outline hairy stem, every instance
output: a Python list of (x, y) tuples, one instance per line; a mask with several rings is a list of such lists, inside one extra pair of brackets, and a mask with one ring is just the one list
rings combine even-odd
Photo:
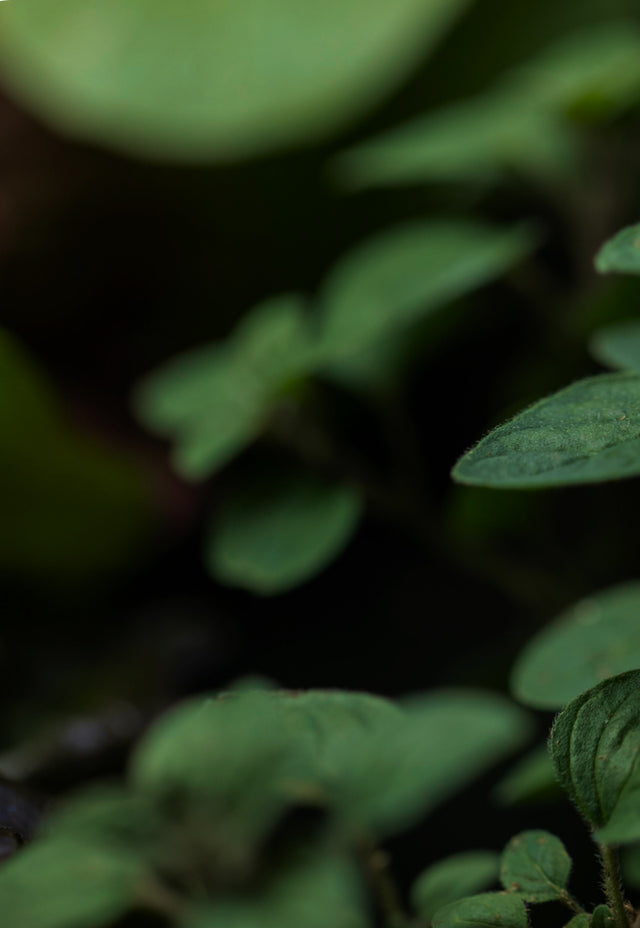
[(615, 921), (616, 928), (629, 928), (629, 920), (624, 901), (622, 887), (619, 874), (619, 868), (617, 854), (614, 848), (610, 845), (602, 844), (600, 848), (607, 901)]

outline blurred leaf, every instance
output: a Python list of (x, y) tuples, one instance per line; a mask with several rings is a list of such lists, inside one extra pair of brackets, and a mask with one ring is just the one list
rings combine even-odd
[(528, 902), (542, 902), (560, 899), (566, 896), (566, 888), (571, 867), (571, 860), (562, 842), (550, 832), (539, 830), (529, 830), (516, 835), (510, 840), (502, 854), (500, 870), (500, 877), (502, 884), (507, 891), (515, 893)]
[(257, 485), (239, 486), (215, 518), (207, 546), (207, 562), (212, 573), (222, 582), (245, 588), (262, 595), (271, 595), (282, 592), (304, 582), (327, 566), (348, 542), (356, 529), (362, 508), (360, 497), (354, 490), (318, 479), (310, 473), (297, 473), (293, 475), (277, 475), (276, 479), (260, 481)]
[(98, 928), (111, 925), (135, 903), (139, 887), (144, 879), (144, 869), (136, 857), (120, 848), (116, 851), (93, 843), (83, 843), (64, 837), (58, 838), (52, 837), (36, 843), (4, 863), (0, 871), (0, 908), (4, 924), (26, 928)]
[(635, 274), (640, 274), (640, 225), (634, 225), (625, 228), (604, 244), (596, 256), (595, 263), (596, 269), (602, 273), (609, 273), (613, 272)]
[(379, 0), (357, 0), (300, 6), (295, 0), (236, 0), (231, 4), (213, 4), (200, 0), (190, 0), (177, 18), (171, 5), (160, 7), (146, 0), (97, 0), (88, 6), (81, 0), (62, 0), (53, 7), (45, 0), (32, 0), (3, 10), (1, 47), (5, 82), (43, 118), (60, 129), (136, 154), (189, 161), (238, 158), (309, 137), (313, 139), (346, 122), (394, 87), (436, 43), (467, 4), (467, 0), (396, 0), (392, 5)]
[(550, 738), (550, 748), (557, 775), (564, 788), (583, 815), (597, 830), (596, 839), (608, 843), (624, 843), (640, 838), (640, 770), (637, 762), (640, 755), (640, 671), (631, 671), (604, 681), (572, 701), (556, 719)]
[(561, 794), (558, 786), (553, 767), (546, 744), (542, 744), (526, 755), (507, 771), (506, 775), (499, 781), (493, 792), (493, 797), (499, 804), (507, 806), (546, 799), (555, 794)]
[(201, 479), (227, 463), (254, 439), (264, 427), (281, 391), (292, 381), (308, 372), (316, 361), (307, 326), (303, 303), (298, 296), (284, 295), (260, 304), (245, 317), (227, 341), (197, 349), (171, 361), (140, 384), (134, 400), (140, 419), (151, 429), (175, 440), (174, 461), (176, 469), (186, 478)]
[(495, 181), (509, 168), (543, 175), (568, 168), (575, 158), (574, 141), (561, 114), (578, 107), (583, 115), (598, 116), (634, 102), (640, 94), (640, 35), (634, 23), (620, 22), (583, 29), (549, 47), (535, 59), (502, 76), (492, 89), (474, 98), (462, 100), (425, 115), (355, 147), (338, 156), (334, 163), (337, 177), (350, 186), (359, 187), (446, 181)]
[(634, 890), (640, 889), (640, 844), (632, 844), (622, 849), (620, 857), (621, 871), (622, 878), (624, 885)]
[(35, 573), (57, 581), (69, 576), (76, 581), (83, 575), (108, 571), (126, 564), (149, 531), (150, 502), (142, 477), (128, 458), (81, 435), (70, 426), (50, 388), (33, 363), (9, 335), (0, 330), (0, 390), (4, 398), (0, 406), (0, 507), (3, 513), (0, 533), (0, 568), (30, 574)]
[(626, 671), (640, 668), (640, 581), (614, 587), (583, 600), (564, 613), (529, 641), (519, 656), (512, 672), (511, 685), (513, 693), (521, 702), (538, 708), (559, 709), (581, 693), (605, 679)]
[(433, 928), (527, 928), (528, 924), (526, 909), (523, 901), (514, 895), (496, 892), (474, 895), (448, 905), (437, 912), (433, 920)]
[(465, 852), (451, 856), (432, 865), (422, 872), (413, 885), (411, 895), (414, 908), (419, 917), (430, 923), (435, 913), (444, 906), (491, 886), (498, 882), (499, 866), (499, 856), (493, 851), (478, 850)]
[[(640, 371), (640, 322), (636, 320), (630, 320), (606, 326), (597, 330), (592, 336), (589, 343), (589, 351), (597, 361), (613, 369)], [(640, 253), (639, 255), (639, 273), (640, 271)]]
[(365, 928), (370, 925), (364, 902), (364, 896), (357, 870), (351, 861), (327, 850), (310, 853), (298, 853), (297, 859), (279, 869), (261, 889), (251, 895), (223, 897), (191, 912), (179, 922), (180, 928), (275, 928)]
[(640, 475), (640, 374), (602, 374), (581, 380), (536, 403), (490, 433), (460, 459), (452, 471), (453, 478), (461, 483), (499, 488), (528, 489), (607, 481)]
[(347, 370), (352, 357), (358, 365), (363, 351), (381, 344), (396, 332), (425, 315), (500, 276), (532, 250), (537, 238), (529, 227), (502, 229), (465, 221), (442, 220), (410, 223), (385, 231), (357, 247), (337, 264), (327, 278), (320, 299), (323, 312), (319, 352), (330, 370)]

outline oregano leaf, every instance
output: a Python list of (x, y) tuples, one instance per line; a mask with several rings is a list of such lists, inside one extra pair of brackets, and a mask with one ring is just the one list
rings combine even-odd
[(546, 744), (537, 747), (515, 763), (506, 773), (493, 790), (492, 796), (499, 804), (507, 806), (543, 800), (562, 795), (554, 771)]
[(527, 643), (515, 663), (511, 677), (511, 690), (518, 700), (535, 708), (560, 709), (572, 699), (605, 679), (626, 671), (640, 668), (640, 582), (632, 582), (599, 592), (577, 603), (544, 628)]
[(550, 736), (550, 750), (558, 778), (571, 799), (597, 832), (598, 839), (606, 843), (624, 843), (640, 838), (640, 764), (640, 670), (634, 670), (606, 680), (574, 699), (557, 717)]
[(636, 320), (628, 320), (598, 329), (591, 337), (589, 343), (589, 351), (597, 361), (613, 369), (640, 371), (640, 322)]
[(526, 909), (523, 900), (512, 894), (496, 892), (474, 895), (452, 903), (439, 910), (433, 917), (433, 928), (527, 928), (528, 924)]
[(468, 895), (490, 887), (497, 882), (499, 871), (499, 857), (494, 851), (476, 850), (456, 854), (429, 866), (418, 877), (411, 888), (411, 897), (414, 909), (421, 919), (431, 922), (435, 913), (446, 905), (459, 900)]
[(640, 274), (640, 223), (623, 229), (601, 247), (595, 259), (596, 269), (601, 273), (607, 273), (616, 272), (621, 273)]
[(581, 380), (539, 401), (492, 431), (458, 461), (452, 472), (453, 478), (460, 483), (506, 489), (529, 489), (603, 482), (640, 475), (640, 373), (601, 374)]
[(561, 840), (550, 833), (542, 830), (529, 830), (514, 836), (509, 842), (504, 850), (501, 858), (500, 877), (502, 884), (507, 891), (516, 893), (527, 902), (543, 902), (562, 898), (566, 892), (566, 887), (571, 867), (571, 860)]
[(591, 917), (591, 928), (613, 928), (616, 924), (615, 920), (612, 915), (608, 905), (602, 904), (595, 907)]
[(572, 917), (563, 928), (590, 928), (591, 923), (590, 916), (586, 913), (579, 913)]

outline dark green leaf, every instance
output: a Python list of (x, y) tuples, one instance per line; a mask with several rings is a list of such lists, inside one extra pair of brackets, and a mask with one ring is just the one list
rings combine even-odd
[(607, 481), (640, 475), (640, 374), (621, 373), (600, 375), (581, 380), (533, 405), (493, 431), (462, 457), (453, 469), (452, 477), (460, 483), (499, 488), (528, 489)]
[(459, 853), (430, 866), (418, 877), (411, 890), (411, 895), (414, 908), (421, 919), (431, 922), (435, 913), (446, 905), (457, 901), (468, 895), (478, 892), (489, 887), (497, 882), (499, 871), (499, 857), (495, 852), (480, 850)]
[(597, 270), (602, 273), (614, 272), (636, 274), (640, 274), (640, 225), (634, 225), (625, 228), (603, 245), (596, 257), (595, 262)]
[(640, 844), (633, 844), (622, 849), (620, 857), (622, 878), (624, 885), (634, 890), (640, 889)]
[(583, 692), (603, 680), (628, 670), (640, 668), (640, 581), (618, 586), (596, 594), (582, 601), (563, 614), (528, 642), (514, 666), (511, 683), (513, 693), (520, 701), (537, 708), (558, 709)]
[(215, 519), (207, 547), (207, 562), (213, 574), (223, 582), (248, 589), (263, 595), (279, 593), (303, 582), (327, 566), (348, 542), (356, 528), (362, 509), (360, 497), (354, 490), (318, 479), (311, 474), (282, 475), (247, 487), (239, 487)]
[(316, 362), (302, 302), (298, 296), (286, 295), (265, 302), (250, 312), (227, 341), (196, 350), (170, 362), (140, 385), (134, 401), (140, 418), (150, 428), (175, 440), (174, 463), (178, 471), (187, 478), (201, 479), (228, 462), (254, 439), (267, 425), (268, 417), (284, 388), (293, 380), (306, 374)]
[(569, 922), (563, 928), (590, 928), (591, 921), (590, 916), (586, 913), (580, 913), (571, 918)]
[(428, 52), (467, 4), (467, 0), (397, 0), (392, 5), (380, 0), (355, 0), (301, 7), (295, 0), (234, 0), (233, 4), (191, 0), (176, 18), (174, 5), (134, 0), (87, 5), (81, 0), (61, 0), (52, 7), (46, 0), (32, 0), (3, 10), (1, 47), (4, 80), (47, 121), (66, 131), (131, 152), (156, 157), (191, 160), (236, 158), (308, 137), (313, 138), (347, 122), (386, 93)]
[(485, 893), (465, 898), (446, 906), (437, 912), (433, 920), (433, 928), (527, 928), (528, 923), (525, 905), (519, 897), (505, 893)]
[(640, 838), (640, 769), (637, 762), (640, 755), (640, 671), (631, 671), (604, 681), (572, 701), (557, 718), (550, 737), (550, 749), (558, 778), (574, 803), (591, 824), (599, 830), (598, 839), (608, 843), (623, 843)]
[(616, 922), (612, 915), (608, 905), (597, 905), (592, 914), (591, 921), (591, 928), (614, 928)]
[(589, 348), (592, 356), (603, 364), (614, 369), (640, 371), (640, 322), (632, 320), (610, 325), (596, 331), (590, 339)]
[(562, 842), (556, 837), (548, 832), (540, 830), (530, 830), (518, 834), (510, 840), (502, 854), (500, 872), (501, 882), (507, 891), (516, 893), (527, 902), (543, 902), (563, 898), (566, 894), (566, 888), (571, 866), (571, 860)]

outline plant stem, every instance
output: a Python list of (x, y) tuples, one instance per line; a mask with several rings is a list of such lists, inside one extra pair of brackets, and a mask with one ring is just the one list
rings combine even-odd
[(585, 909), (580, 904), (569, 892), (565, 890), (560, 895), (560, 901), (568, 907), (572, 911), (577, 914), (585, 914)]
[(368, 878), (380, 910), (384, 917), (387, 928), (407, 928), (409, 920), (403, 909), (398, 890), (390, 872), (388, 855), (367, 839), (361, 842), (361, 854)]
[(617, 854), (613, 846), (601, 844), (600, 848), (607, 901), (615, 921), (617, 928), (629, 928), (629, 921), (625, 907), (621, 883), (620, 881)]

